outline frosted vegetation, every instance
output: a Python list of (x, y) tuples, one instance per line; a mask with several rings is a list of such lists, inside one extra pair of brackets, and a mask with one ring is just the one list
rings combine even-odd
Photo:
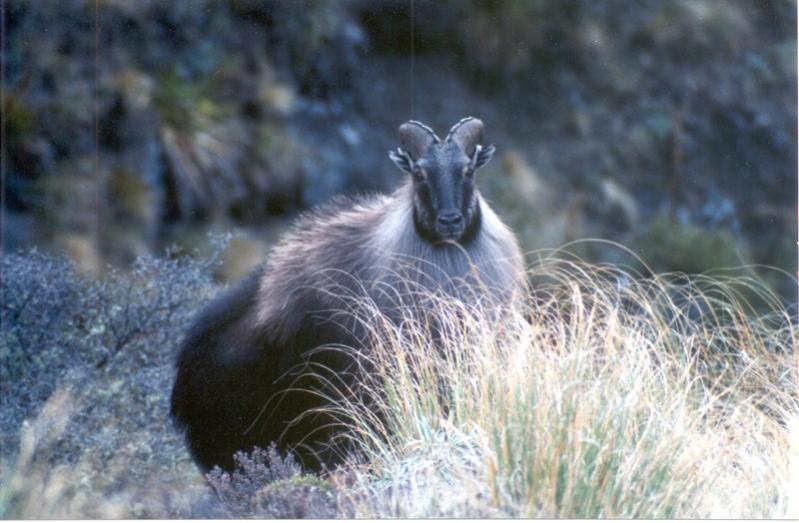
[(436, 321), (392, 324), (368, 303), (356, 302), (353, 310), (369, 326), (373, 347), (364, 365), (370, 367), (359, 388), (368, 394), (345, 394), (333, 409), (350, 429), (344, 437), (354, 450), (345, 466), (318, 476), (304, 473), (293, 460), (272, 448), (238, 456), (239, 470), (231, 475), (217, 470), (202, 478), (168, 419), (167, 401), (178, 332), (215, 287), (208, 276), (214, 262), (170, 258), (139, 260), (132, 275), (111, 274), (100, 282), (83, 278), (67, 263), (35, 253), (3, 257), (2, 398), (0, 476), (0, 518), (139, 517), (431, 517), (797, 517), (799, 480), (799, 374), (796, 318), (757, 280), (718, 274), (689, 277), (678, 273), (646, 276), (613, 266), (590, 265), (566, 254), (541, 251), (534, 255), (528, 274), (535, 290), (524, 310), (499, 311), (433, 297)]

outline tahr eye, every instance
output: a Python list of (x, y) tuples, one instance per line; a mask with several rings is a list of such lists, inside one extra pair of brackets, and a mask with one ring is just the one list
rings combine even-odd
[(470, 178), (473, 176), (475, 171), (472, 165), (467, 165), (467, 166), (463, 168), (463, 172), (462, 173), (464, 177)]
[(422, 168), (417, 165), (414, 169), (413, 171), (413, 175), (416, 180), (420, 181), (424, 181), (428, 178), (425, 172)]

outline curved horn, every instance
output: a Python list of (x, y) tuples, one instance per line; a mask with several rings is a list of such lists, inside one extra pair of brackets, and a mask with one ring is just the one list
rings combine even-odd
[(470, 157), (474, 154), (476, 146), (482, 141), (484, 126), (482, 121), (476, 118), (470, 117), (466, 117), (457, 122), (450, 130), (445, 141), (451, 141), (459, 145), (464, 152)]
[(440, 143), (440, 139), (431, 128), (417, 121), (412, 120), (403, 124), (399, 127), (400, 145), (403, 150), (407, 151), (411, 158), (415, 161), (432, 145)]

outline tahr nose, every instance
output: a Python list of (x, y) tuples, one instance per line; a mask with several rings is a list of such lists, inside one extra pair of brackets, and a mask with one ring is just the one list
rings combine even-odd
[(459, 225), (462, 222), (463, 218), (462, 214), (457, 211), (454, 210), (450, 211), (443, 211), (438, 214), (437, 219), (440, 225), (448, 227), (455, 226)]

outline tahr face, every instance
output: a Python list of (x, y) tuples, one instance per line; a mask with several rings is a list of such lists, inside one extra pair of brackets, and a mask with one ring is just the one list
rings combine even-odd
[(412, 173), (414, 189), (414, 206), (415, 220), (423, 235), (434, 241), (460, 241), (475, 223), (478, 206), (473, 163), (455, 143), (446, 142), (432, 147), (416, 162)]
[(474, 173), (491, 159), (495, 150), (493, 145), (482, 147), (483, 123), (478, 118), (466, 117), (456, 123), (443, 141), (430, 128), (418, 121), (409, 121), (399, 127), (400, 147), (395, 151), (389, 151), (389, 157), (402, 170), (413, 175), (413, 212), (414, 224), (419, 234), (429, 242), (448, 241), (465, 242), (479, 229), (480, 211)]

